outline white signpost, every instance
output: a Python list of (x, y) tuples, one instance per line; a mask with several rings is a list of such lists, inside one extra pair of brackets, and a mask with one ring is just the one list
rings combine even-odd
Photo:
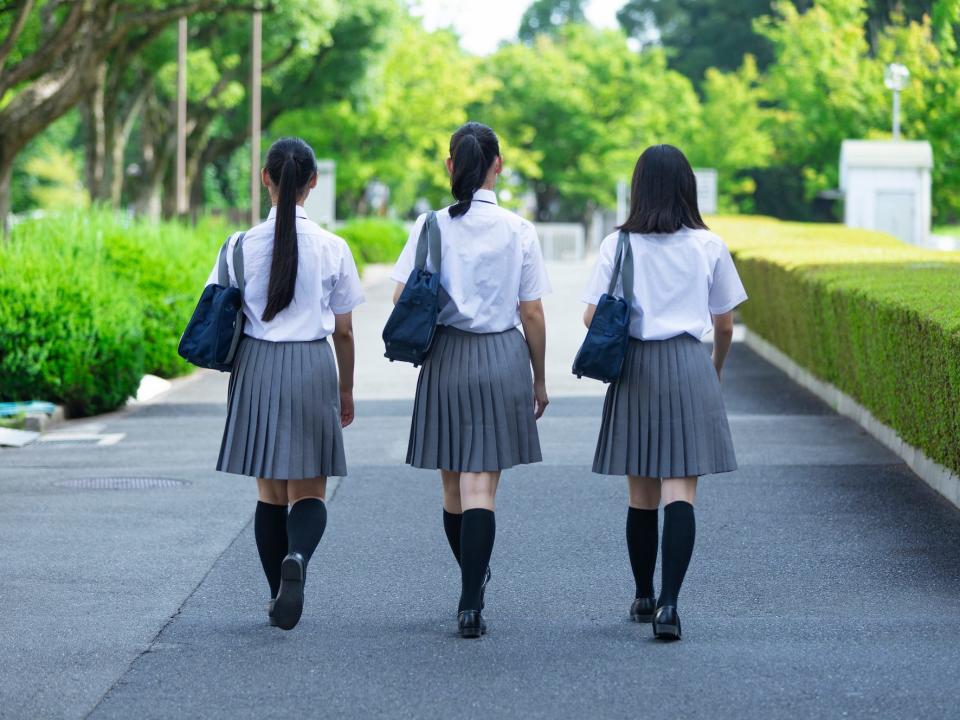
[(718, 209), (718, 173), (716, 169), (708, 168), (698, 168), (693, 170), (696, 175), (698, 203), (699, 209), (702, 214), (715, 214)]
[(318, 177), (317, 186), (311, 192), (305, 204), (305, 208), (310, 218), (318, 224), (329, 229), (334, 227), (336, 220), (336, 166), (333, 160), (318, 160)]

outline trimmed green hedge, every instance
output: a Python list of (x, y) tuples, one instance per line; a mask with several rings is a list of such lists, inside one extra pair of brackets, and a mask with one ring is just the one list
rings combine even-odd
[(829, 225), (786, 223), (764, 218), (716, 218), (710, 225), (727, 241), (751, 299), (740, 308), (745, 324), (816, 375), (853, 397), (910, 443), (955, 472), (960, 472), (960, 254), (930, 251), (910, 246), (884, 234)]

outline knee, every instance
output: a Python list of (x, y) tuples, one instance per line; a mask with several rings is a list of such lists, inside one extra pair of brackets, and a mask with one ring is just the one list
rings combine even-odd
[(285, 506), (288, 504), (286, 481), (258, 479), (258, 499), (267, 504)]
[(629, 503), (631, 507), (642, 509), (658, 509), (661, 497), (661, 486), (659, 478), (655, 478), (628, 476), (629, 494)]
[(288, 481), (287, 490), (287, 494), (288, 500), (291, 505), (302, 499), (311, 498), (315, 498), (325, 502), (326, 488), (326, 478), (315, 478), (293, 481)]

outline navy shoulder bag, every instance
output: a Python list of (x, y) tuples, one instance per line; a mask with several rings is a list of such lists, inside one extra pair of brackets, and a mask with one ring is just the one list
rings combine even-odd
[[(425, 221), (418, 240), (415, 266), (407, 280), (404, 289), (387, 322), (383, 332), (385, 347), (385, 356), (392, 361), (410, 362), (416, 367), (423, 363), (430, 351), (436, 328), (439, 308), (440, 286), (441, 238), (436, 213), (431, 212)], [(428, 250), (438, 272), (432, 273), (427, 270)]]
[(228, 371), (232, 369), (235, 352), (243, 334), (244, 318), (242, 308), (244, 285), (244, 273), (242, 247), (244, 233), (240, 233), (236, 243), (233, 258), (238, 287), (234, 288), (230, 285), (226, 254), (231, 237), (221, 247), (218, 259), (218, 283), (205, 287), (198, 304), (180, 340), (178, 352), (185, 360), (200, 367)]
[[(585, 339), (575, 359), (572, 370), (579, 379), (584, 376), (608, 383), (618, 380), (621, 372), (629, 340), (630, 319), (633, 294), (633, 281), (634, 271), (632, 250), (628, 233), (621, 231), (619, 238), (616, 259), (608, 290), (599, 300)], [(614, 295), (618, 281), (622, 278), (623, 297), (619, 298)]]

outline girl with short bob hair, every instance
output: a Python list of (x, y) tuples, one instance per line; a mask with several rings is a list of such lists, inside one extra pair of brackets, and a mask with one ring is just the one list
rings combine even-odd
[[(347, 242), (312, 223), (303, 205), (317, 181), (317, 163), (312, 149), (300, 138), (281, 138), (270, 147), (260, 178), (269, 191), (273, 206), (265, 222), (230, 240), (227, 254), (230, 284), (239, 286), (233, 253), (239, 241), (242, 260), (244, 331), (232, 369), (228, 393), (228, 412), (217, 469), (224, 472), (257, 477), (259, 496), (255, 518), (256, 543), (271, 593), (268, 610), (270, 624), (289, 631), (299, 622), (303, 608), (306, 568), (324, 532), (327, 516), (325, 498), (327, 477), (347, 475), (342, 429), (353, 421), (354, 346), (351, 311), (364, 300), (357, 269)], [(217, 267), (207, 284), (217, 281)]]
[[(443, 523), (448, 542), (461, 570), (461, 591), (458, 612), (459, 631), (463, 637), (478, 638), (487, 630), (481, 615), (495, 533), (494, 498), (502, 471), (516, 465), (542, 461), (536, 422), (548, 404), (544, 374), (545, 328), (541, 299), (550, 289), (536, 232), (531, 223), (498, 206), (494, 187), (503, 167), (498, 138), (491, 128), (471, 121), (457, 130), (451, 138), (447, 166), (456, 203), (436, 214), (441, 236), (440, 266), (429, 256), (427, 270), (439, 272), (442, 302), (433, 347), (419, 374), (406, 462), (414, 467), (440, 471), (443, 488)], [(395, 302), (414, 267), (418, 241), (427, 214), (419, 218), (391, 276), (397, 283)]]
[[(635, 622), (652, 622), (654, 636), (665, 639), (681, 639), (677, 599), (693, 550), (695, 534), (694, 498), (699, 476), (734, 471), (737, 464), (720, 386), (720, 376), (733, 339), (733, 309), (748, 298), (726, 245), (705, 224), (698, 210), (695, 174), (683, 153), (671, 145), (656, 145), (642, 152), (633, 174), (630, 214), (620, 230), (628, 233), (634, 273), (629, 346), (620, 378), (608, 387), (593, 465), (594, 473), (626, 476), (630, 495), (625, 536), (637, 592), (629, 614)], [(589, 327), (599, 299), (606, 292), (614, 272), (619, 232), (605, 238), (583, 300), (588, 305), (583, 320)], [(658, 547), (658, 507), (664, 505), (660, 596), (654, 599), (654, 576)], [(712, 328), (714, 335), (712, 360), (701, 340)]]

